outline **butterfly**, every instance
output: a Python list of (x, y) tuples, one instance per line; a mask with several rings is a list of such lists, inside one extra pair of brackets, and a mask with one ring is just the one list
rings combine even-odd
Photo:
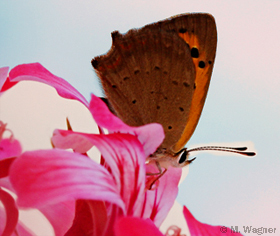
[[(123, 35), (116, 31), (112, 32), (112, 48), (104, 55), (95, 57), (91, 62), (100, 80), (112, 111), (126, 123), (131, 126), (139, 126), (151, 123), (159, 123), (164, 127), (165, 139), (155, 153), (148, 157), (147, 161), (155, 161), (161, 173), (161, 167), (168, 168), (168, 166), (181, 167), (188, 165), (193, 161), (188, 159), (189, 150), (184, 147), (192, 135), (198, 123), (205, 101), (214, 65), (217, 43), (217, 31), (214, 16), (204, 13), (195, 13), (191, 14), (181, 14), (143, 27), (139, 29), (132, 29)], [(203, 147), (192, 150), (226, 150), (243, 154), (244, 148)]]

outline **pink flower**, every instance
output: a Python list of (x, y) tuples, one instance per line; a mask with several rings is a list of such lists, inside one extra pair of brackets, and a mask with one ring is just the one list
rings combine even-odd
[[(176, 174), (174, 170), (167, 173), (161, 180), (157, 189), (152, 191), (145, 191), (145, 158), (143, 150), (138, 140), (132, 137), (128, 134), (111, 134), (107, 135), (88, 135), (91, 140), (98, 146), (106, 146), (106, 149), (101, 151), (108, 165), (107, 169), (81, 154), (68, 152), (63, 150), (42, 150), (23, 153), (12, 165), (10, 175), (11, 181), (18, 195), (18, 206), (27, 207), (39, 208), (61, 203), (74, 199), (86, 199), (89, 208), (92, 207), (92, 211), (96, 210), (97, 201), (101, 201), (99, 204), (106, 210), (105, 219), (106, 222), (101, 222), (97, 225), (91, 221), (90, 231), (95, 230), (101, 224), (107, 232), (105, 235), (113, 235), (111, 231), (114, 224), (117, 219), (122, 216), (131, 216), (143, 218), (150, 218), (158, 226), (159, 226), (173, 204), (178, 191), (177, 187), (179, 178), (175, 178)], [(100, 210), (95, 214), (102, 215), (102, 211)], [(165, 194), (166, 191), (172, 194)], [(84, 227), (82, 224), (78, 227)], [(87, 200), (95, 200), (94, 202)]]
[[(129, 127), (116, 117), (110, 113), (105, 104), (98, 98), (93, 96), (89, 106), (86, 101), (72, 86), (62, 79), (53, 75), (39, 64), (20, 65), (12, 69), (3, 87), (2, 91), (13, 86), (17, 82), (24, 80), (30, 80), (39, 81), (53, 86), (62, 97), (77, 100), (88, 106), (95, 120), (100, 126), (109, 130), (111, 134), (106, 135), (86, 134), (68, 131), (56, 130), (52, 141), (58, 147), (69, 146), (77, 152), (84, 153), (93, 145), (98, 147), (105, 161), (106, 166), (102, 166), (81, 154), (60, 150), (41, 150), (23, 153), (12, 165), (10, 173), (10, 178), (18, 196), (18, 205), (22, 207), (31, 207), (40, 209), (44, 207), (73, 200), (84, 199), (106, 202), (106, 208), (108, 217), (106, 226), (113, 224), (118, 217), (127, 215), (152, 219), (158, 227), (172, 206), (178, 191), (178, 182), (182, 171), (171, 170), (161, 180), (157, 189), (153, 191), (145, 191), (145, 160), (148, 155), (154, 152), (163, 140), (164, 136), (162, 127), (157, 124), (151, 124), (141, 127)], [(111, 227), (102, 229), (110, 235)], [(167, 190), (171, 194), (162, 194)]]

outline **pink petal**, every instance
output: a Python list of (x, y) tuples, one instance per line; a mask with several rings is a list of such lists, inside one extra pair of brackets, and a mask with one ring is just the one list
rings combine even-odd
[(28, 64), (25, 64), (19, 65), (15, 67), (10, 71), (9, 76), (9, 82), (13, 83), (21, 81), (29, 80), (30, 81), (36, 81), (44, 83), (49, 85), (55, 88), (60, 96), (64, 97), (64, 98), (77, 100), (84, 104), (84, 105), (88, 107), (88, 103), (82, 94), (81, 94), (72, 86), (66, 81), (63, 79), (54, 75), (51, 73), (40, 64), (38, 63), (32, 63)]
[(75, 201), (69, 201), (65, 202), (61, 202), (57, 204), (53, 205), (48, 205), (45, 207), (41, 207), (39, 210), (42, 212), (52, 225), (56, 236), (63, 236), (71, 226), (72, 225), (75, 213)]
[(19, 156), (21, 154), (22, 150), (21, 146), (19, 141), (14, 139), (13, 140), (9, 138), (5, 138), (0, 141), (0, 160), (2, 160), (6, 158)]
[(92, 94), (91, 101), (89, 107), (94, 119), (98, 125), (104, 128), (109, 130), (109, 132), (114, 132), (129, 133), (137, 136), (137, 137), (142, 144), (144, 148), (145, 155), (147, 156), (155, 152), (157, 148), (162, 142), (164, 138), (164, 131), (161, 125), (156, 123), (146, 125), (139, 127), (131, 127), (122, 122), (120, 119), (111, 113), (105, 103), (99, 98)]
[(78, 235), (93, 236), (94, 227), (93, 222), (91, 211), (90, 206), (89, 208), (88, 200), (77, 200), (76, 202), (76, 206), (75, 217), (72, 225), (68, 230), (65, 235), (66, 236), (74, 236)]
[(124, 217), (117, 221), (114, 227), (115, 235), (118, 236), (144, 236), (163, 236), (163, 235), (159, 230), (153, 223), (151, 220), (147, 219), (145, 220), (140, 218), (132, 217)]
[(85, 138), (98, 148), (106, 162), (106, 163), (110, 168), (119, 192), (122, 198), (125, 203), (128, 215), (140, 216), (142, 209), (142, 204), (144, 199), (145, 177), (145, 155), (141, 144), (135, 136), (128, 134), (110, 134), (106, 135), (102, 134), (98, 135), (81, 133), (70, 131), (56, 130), (56, 134), (61, 138), (59, 143), (63, 143), (62, 137), (64, 137), (68, 143), (73, 142), (76, 140), (81, 140), (81, 137)]
[(0, 94), (1, 96), (2, 88), (3, 86), (6, 81), (9, 69), (9, 67), (3, 67), (1, 68), (0, 69)]
[(159, 179), (159, 183), (158, 187), (154, 190), (146, 190), (146, 196), (144, 209), (143, 218), (149, 218), (154, 221), (155, 225), (159, 227), (166, 217), (169, 211), (173, 205), (178, 193), (178, 186), (182, 171), (180, 168), (169, 167), (166, 173)]
[(107, 212), (106, 207), (104, 202), (100, 201), (78, 200), (76, 203), (76, 212), (74, 221), (72, 226), (69, 230), (65, 235), (66, 236), (86, 235), (97, 236), (103, 235), (103, 233), (105, 229), (107, 221)]
[(11, 165), (15, 159), (16, 158), (7, 158), (0, 161), (0, 178), (2, 178), (7, 177), (9, 173), (9, 169)]
[(74, 152), (82, 153), (86, 153), (93, 145), (90, 140), (82, 135), (74, 135), (71, 130), (70, 132), (61, 130), (55, 130), (51, 139), (52, 143), (56, 148), (67, 149), (73, 149)]
[(212, 235), (219, 236), (242, 236), (242, 234), (236, 232), (232, 232), (231, 229), (223, 226), (214, 226), (202, 223), (196, 220), (189, 210), (184, 206), (183, 211), (183, 213), (187, 222), (188, 227), (191, 234), (191, 235), (200, 236), (214, 236)]
[(1, 235), (5, 236), (6, 235), (11, 235), (14, 231), (17, 225), (18, 221), (18, 217), (19, 213), (14, 200), (12, 196), (7, 192), (0, 188), (0, 200), (4, 206), (6, 213), (6, 225)]
[(88, 205), (90, 206), (91, 211), (93, 220), (94, 230), (93, 236), (97, 236), (102, 235), (106, 226), (107, 220), (107, 211), (105, 203), (100, 201), (88, 201)]
[(86, 157), (77, 153), (72, 153), (67, 151), (54, 149), (55, 150), (40, 150), (25, 152), (15, 160), (10, 169), (10, 180), (17, 194), (18, 198), (17, 202), (19, 206), (26, 207), (41, 208), (46, 205), (51, 205), (75, 199), (86, 199), (101, 200), (116, 204), (122, 209), (124, 209), (124, 204), (119, 195), (117, 188), (111, 175), (105, 168)]

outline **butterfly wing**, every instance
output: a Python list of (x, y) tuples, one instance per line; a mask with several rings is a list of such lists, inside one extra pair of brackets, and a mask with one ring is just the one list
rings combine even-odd
[(101, 81), (105, 94), (119, 117), (126, 123), (132, 126), (138, 126), (154, 122), (162, 124), (165, 131), (165, 139), (161, 146), (163, 149), (168, 149), (177, 143), (181, 136), (187, 122), (194, 90), (195, 70), (188, 45), (174, 32), (168, 32), (157, 27), (152, 29), (144, 28), (137, 30), (131, 30), (123, 36), (117, 32), (112, 33), (113, 43), (111, 49), (107, 54), (93, 59), (92, 63)]
[(179, 15), (146, 27), (151, 27), (160, 28), (168, 32), (176, 32), (189, 46), (196, 73), (195, 80), (195, 88), (191, 104), (190, 112), (182, 135), (179, 140), (173, 148), (176, 153), (183, 148), (192, 135), (197, 125), (204, 105), (210, 81), (214, 63), (217, 43), (217, 31), (214, 17), (210, 14), (198, 13), (193, 14), (187, 14)]
[(182, 149), (193, 133), (199, 120), (207, 94), (213, 67), (216, 52), (217, 36), (215, 21), (210, 14), (185, 14), (173, 17), (144, 27), (138, 30), (130, 30), (126, 35), (121, 35), (117, 32), (113, 33), (113, 44), (111, 50), (105, 55), (94, 59), (92, 63), (100, 79), (106, 95), (117, 114), (125, 123), (135, 126), (156, 122), (163, 125), (166, 137), (161, 147), (176, 152)]

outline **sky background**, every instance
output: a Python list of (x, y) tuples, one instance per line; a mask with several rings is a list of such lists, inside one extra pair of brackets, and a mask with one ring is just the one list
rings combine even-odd
[[(280, 157), (279, 95), (280, 91), (279, 59), (280, 51), (280, 0), (232, 0), (224, 1), (196, 0), (188, 1), (179, 0), (133, 1), (129, 0), (79, 1), (26, 1), (0, 1), (0, 67), (7, 66), (11, 68), (19, 64), (35, 62), (39, 62), (54, 74), (67, 80), (89, 100), (91, 93), (102, 95), (98, 80), (90, 64), (92, 58), (108, 51), (111, 46), (111, 32), (118, 29), (122, 34), (132, 28), (137, 28), (181, 13), (194, 12), (209, 12), (215, 17), (218, 31), (218, 43), (215, 63), (209, 90), (203, 112), (195, 132), (187, 146), (192, 147), (204, 144), (247, 143), (258, 152), (256, 158), (246, 158), (238, 156), (214, 155), (207, 153), (197, 153), (197, 160), (190, 166), (188, 176), (181, 185), (177, 200), (180, 205), (186, 205), (198, 220), (215, 225), (238, 226), (243, 234), (243, 226), (276, 228), (276, 235), (280, 235)], [(52, 88), (33, 82), (25, 82), (17, 85), (0, 98), (0, 119), (8, 123), (8, 127), (14, 131), (15, 136), (23, 141), (24, 150), (50, 147), (49, 139), (54, 128), (65, 128), (65, 117), (69, 116), (73, 128), (78, 131), (96, 132), (96, 128), (88, 111), (79, 102), (67, 101), (58, 97)]]

